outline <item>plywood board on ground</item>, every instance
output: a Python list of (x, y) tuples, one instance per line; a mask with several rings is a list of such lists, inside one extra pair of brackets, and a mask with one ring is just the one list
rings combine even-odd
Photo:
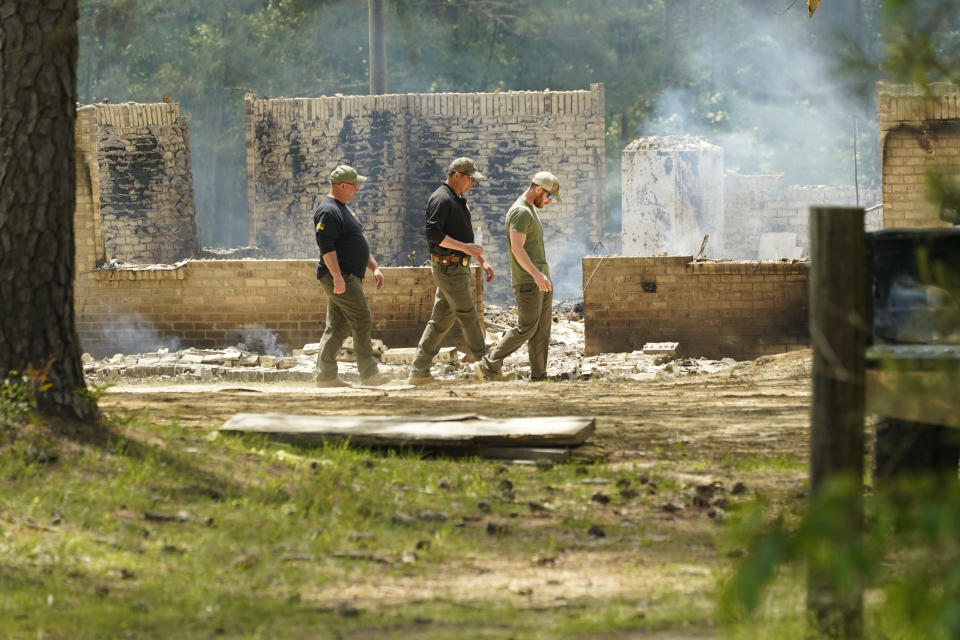
[(348, 439), (355, 444), (386, 446), (409, 446), (468, 447), (477, 445), (539, 447), (572, 446), (582, 444), (595, 430), (595, 419), (591, 417), (563, 416), (531, 417), (504, 419), (490, 419), (471, 414), (434, 417), (409, 416), (334, 416), (246, 413), (238, 413), (228, 420), (220, 427), (220, 432), (261, 434), (275, 440), (299, 443), (308, 443)]

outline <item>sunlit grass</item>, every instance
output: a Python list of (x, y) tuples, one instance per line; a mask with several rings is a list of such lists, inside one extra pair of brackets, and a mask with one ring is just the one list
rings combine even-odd
[(710, 461), (710, 465), (721, 467), (725, 470), (735, 472), (808, 472), (808, 461), (805, 457), (795, 456), (750, 454), (738, 454), (736, 455), (726, 455), (715, 461)]
[[(693, 609), (665, 596), (655, 602), (588, 590), (576, 599), (534, 603), (544, 585), (530, 595), (486, 584), (467, 599), (437, 591), (427, 597), (401, 599), (378, 592), (377, 583), (453, 579), (456, 584), (485, 579), (486, 566), (507, 563), (521, 573), (561, 561), (565, 554), (664, 554), (683, 557), (689, 545), (710, 546), (711, 525), (671, 534), (640, 515), (655, 505), (638, 473), (598, 463), (513, 466), (486, 459), (434, 457), (418, 450), (370, 450), (342, 442), (306, 447), (274, 443), (257, 436), (227, 436), (182, 427), (177, 421), (155, 424), (146, 412), (108, 421), (90, 432), (59, 437), (41, 425), (26, 426), (4, 444), (0, 462), (0, 625), (12, 637), (96, 638), (115, 637), (158, 638), (331, 636), (366, 629), (369, 637), (581, 637), (599, 633), (708, 624), (711, 595), (703, 593), (704, 606)], [(621, 565), (574, 566), (586, 580), (596, 571), (622, 571)], [(657, 476), (659, 491), (681, 491), (677, 481)], [(347, 587), (363, 597), (338, 596)]]

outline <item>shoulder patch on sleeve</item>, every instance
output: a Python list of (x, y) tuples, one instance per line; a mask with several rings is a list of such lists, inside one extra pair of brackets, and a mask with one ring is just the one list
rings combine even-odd
[(316, 231), (323, 231), (325, 228), (324, 224), (321, 220), (321, 222), (318, 222), (316, 226)]

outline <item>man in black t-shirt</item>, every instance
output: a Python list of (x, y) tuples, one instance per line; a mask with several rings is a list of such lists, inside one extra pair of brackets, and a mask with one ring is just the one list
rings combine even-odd
[(487, 351), (471, 285), (469, 262), (471, 257), (478, 261), (485, 274), (487, 283), (493, 280), (494, 271), (482, 255), (483, 247), (475, 242), (470, 212), (464, 195), (480, 180), (484, 178), (470, 158), (462, 157), (454, 160), (448, 168), (446, 181), (429, 197), (426, 209), (426, 235), (430, 247), (432, 274), (437, 288), (431, 317), (421, 337), (408, 380), (409, 384), (427, 384), (433, 381), (430, 370), (433, 359), (439, 351), (443, 340), (455, 321), (459, 322), (465, 343), (474, 359), (482, 358)]
[(313, 218), (315, 238), (321, 253), (321, 259), (317, 264), (316, 275), (327, 296), (326, 326), (320, 342), (315, 382), (317, 387), (342, 387), (351, 385), (338, 376), (337, 353), (346, 337), (352, 333), (361, 384), (365, 386), (378, 386), (389, 382), (390, 378), (380, 373), (371, 345), (371, 315), (362, 286), (365, 271), (369, 268), (377, 282), (377, 290), (382, 288), (384, 279), (377, 263), (371, 254), (360, 222), (349, 206), (361, 184), (367, 180), (348, 165), (338, 165), (330, 175), (331, 189), (314, 211)]

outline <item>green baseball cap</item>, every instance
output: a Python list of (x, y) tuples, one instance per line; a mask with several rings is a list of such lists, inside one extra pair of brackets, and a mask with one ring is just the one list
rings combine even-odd
[(544, 189), (552, 196), (554, 201), (561, 202), (561, 199), (559, 195), (560, 184), (558, 179), (551, 173), (547, 171), (540, 171), (533, 176), (532, 183), (539, 185)]
[(485, 178), (485, 176), (477, 170), (473, 160), (467, 157), (459, 157), (450, 164), (447, 171), (448, 175), (457, 172), (463, 173), (476, 180), (481, 180)]
[(337, 184), (343, 182), (355, 182), (359, 186), (366, 182), (368, 178), (358, 174), (356, 170), (350, 166), (341, 164), (337, 166), (330, 175), (330, 180), (331, 184)]

